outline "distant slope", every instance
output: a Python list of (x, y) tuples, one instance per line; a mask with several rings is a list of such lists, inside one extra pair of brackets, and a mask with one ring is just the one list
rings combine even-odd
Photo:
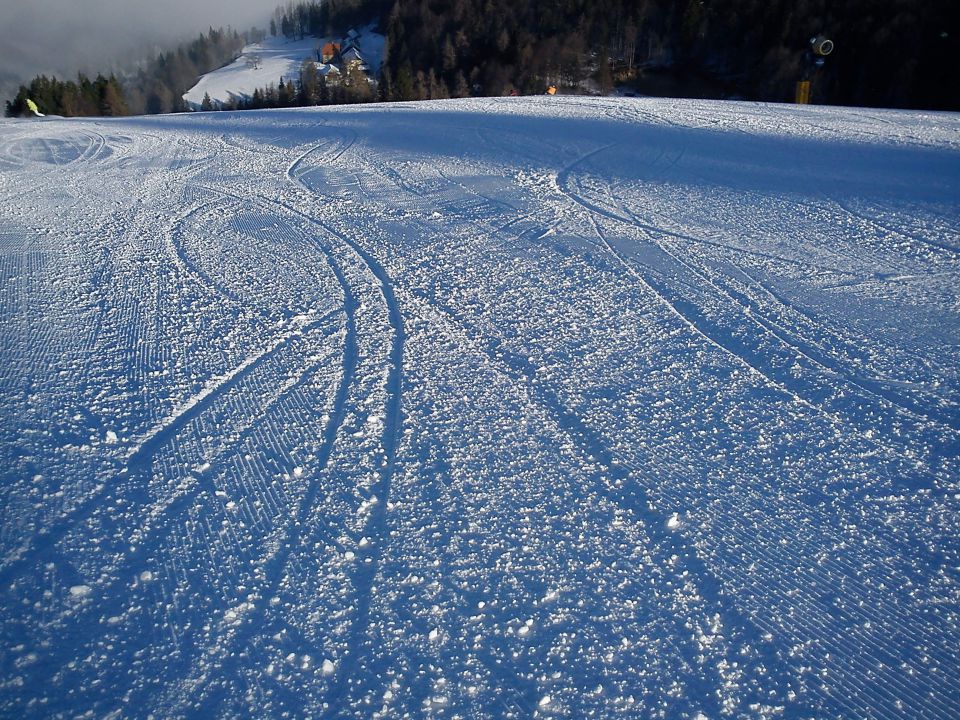
[[(278, 84), (281, 79), (298, 81), (303, 60), (317, 60), (316, 49), (329, 41), (340, 42), (341, 38), (308, 38), (292, 41), (282, 37), (269, 37), (261, 43), (247, 45), (239, 58), (230, 64), (205, 75), (182, 97), (192, 108), (199, 109), (205, 94), (209, 94), (212, 101), (225, 105), (232, 99), (250, 98), (255, 90)], [(375, 77), (382, 61), (385, 39), (368, 27), (360, 30), (358, 45), (362, 50), (364, 59)], [(251, 61), (256, 55), (261, 60), (257, 68), (252, 67)]]
[(765, 720), (958, 718), (960, 536), (960, 115), (753, 104), (542, 96), (113, 119), (0, 121), (0, 718), (372, 718)]

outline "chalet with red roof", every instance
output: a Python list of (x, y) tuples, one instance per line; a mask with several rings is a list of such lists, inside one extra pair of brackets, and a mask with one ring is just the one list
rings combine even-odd
[(320, 53), (320, 61), (323, 63), (329, 63), (340, 53), (341, 47), (340, 43), (328, 42), (322, 46)]

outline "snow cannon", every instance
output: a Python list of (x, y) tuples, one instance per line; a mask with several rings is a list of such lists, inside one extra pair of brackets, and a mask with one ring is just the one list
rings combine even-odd
[(821, 57), (825, 57), (831, 54), (834, 49), (834, 42), (824, 36), (820, 35), (811, 39), (811, 47), (814, 54)]

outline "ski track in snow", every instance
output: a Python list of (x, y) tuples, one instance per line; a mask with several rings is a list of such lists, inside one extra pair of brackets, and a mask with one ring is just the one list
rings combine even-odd
[(5, 716), (632, 717), (949, 717), (958, 715), (960, 432), (959, 242), (960, 122), (955, 115), (669, 100), (523, 98), (108, 120), (4, 121), (0, 140), (0, 293), (4, 459), (0, 537), (0, 713)]

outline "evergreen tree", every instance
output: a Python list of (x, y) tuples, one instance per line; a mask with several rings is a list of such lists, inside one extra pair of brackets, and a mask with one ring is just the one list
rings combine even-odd
[(453, 97), (460, 98), (470, 97), (470, 90), (466, 79), (462, 71), (457, 71), (454, 84), (453, 93)]
[(613, 90), (614, 86), (610, 60), (607, 48), (605, 46), (601, 51), (598, 58), (598, 67), (595, 76), (599, 87), (602, 94), (607, 95)]
[(408, 60), (399, 69), (394, 86), (394, 94), (392, 99), (402, 101), (412, 100), (415, 99), (414, 88), (414, 81), (412, 67)]
[(346, 93), (347, 97), (350, 102), (370, 102), (373, 98), (373, 92), (367, 77), (358, 64), (351, 64), (347, 70), (346, 77), (344, 80), (347, 92)]
[(99, 95), (99, 107), (101, 115), (110, 116), (122, 116), (130, 114), (127, 105), (121, 86), (115, 76), (111, 75), (108, 79), (98, 75), (97, 84)]
[(300, 81), (297, 101), (300, 106), (309, 106), (318, 104), (319, 100), (319, 86), (320, 78), (318, 73), (316, 64), (306, 59), (301, 66)]

